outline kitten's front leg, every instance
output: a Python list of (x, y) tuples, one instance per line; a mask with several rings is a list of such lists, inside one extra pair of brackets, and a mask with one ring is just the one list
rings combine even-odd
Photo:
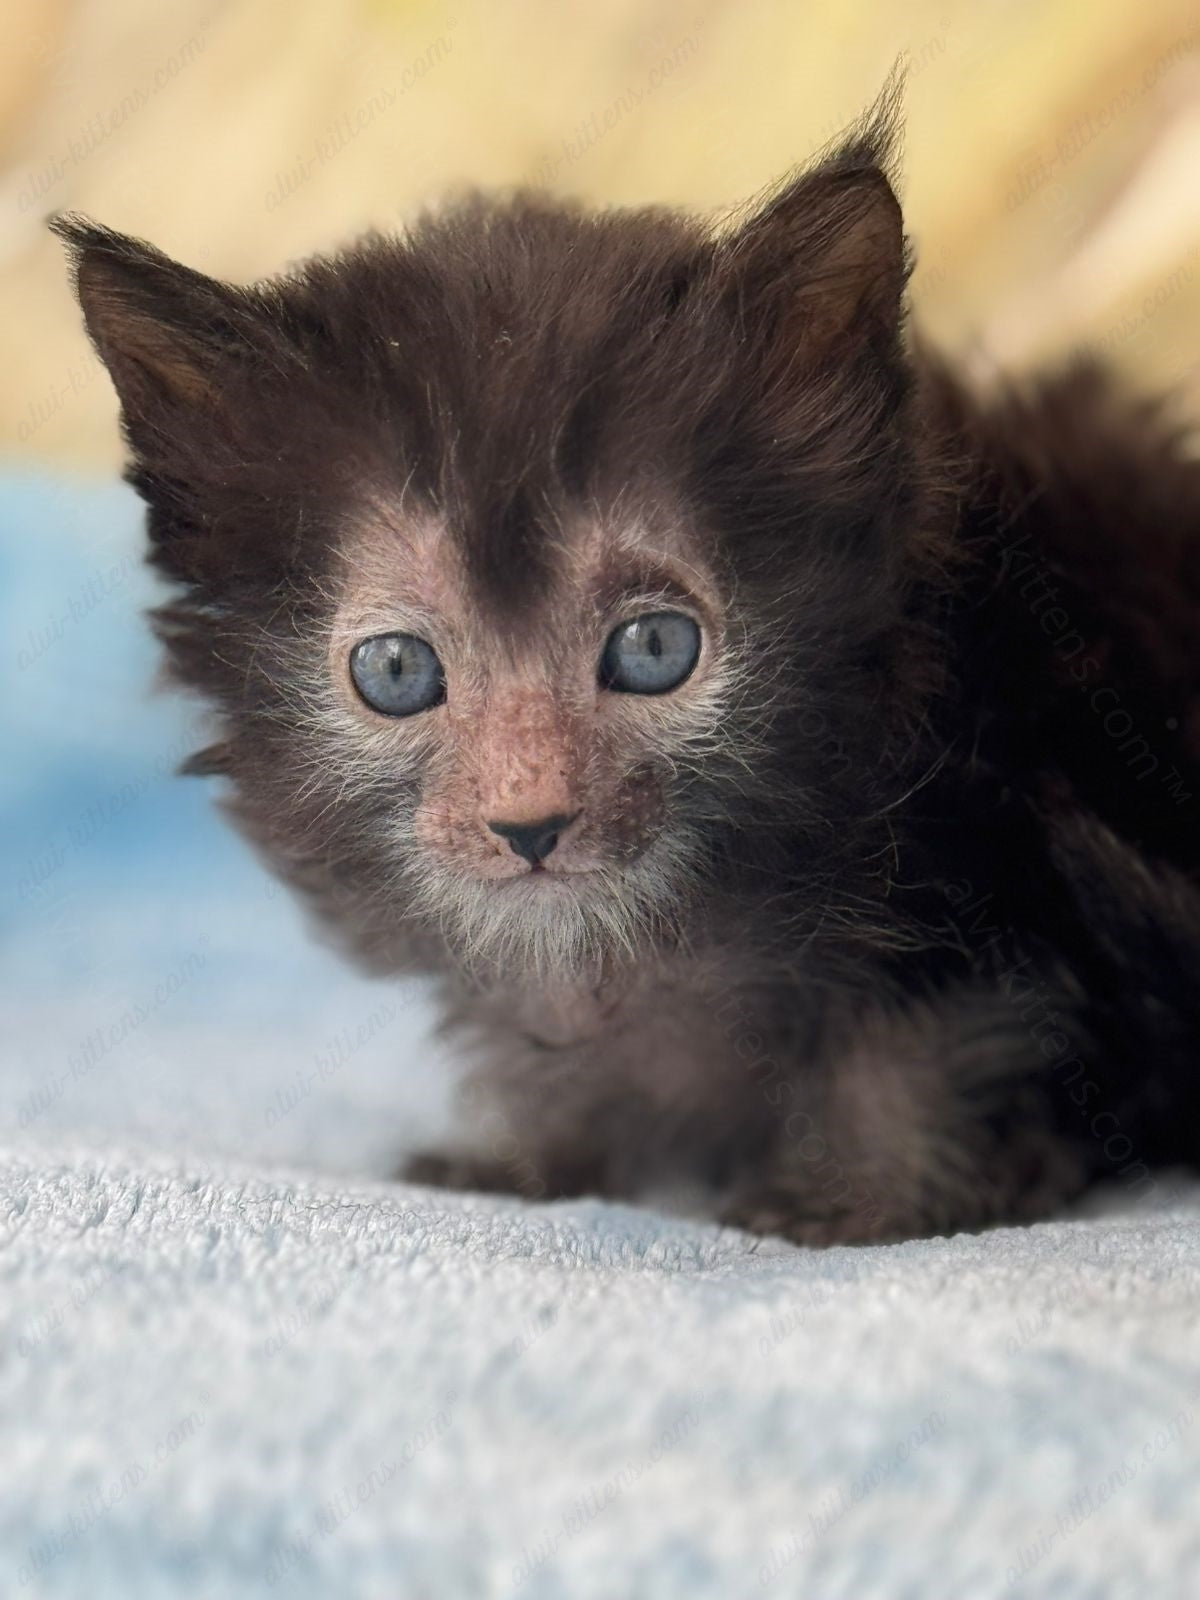
[(495, 1150), (503, 1149), (503, 1154), (479, 1150), (417, 1151), (403, 1163), (396, 1176), (401, 1182), (473, 1192), (517, 1195), (528, 1200), (570, 1199), (584, 1194), (601, 1192), (603, 1165), (595, 1152), (577, 1148), (563, 1152), (530, 1147), (512, 1135), (496, 1141)]
[(735, 1187), (721, 1217), (731, 1225), (812, 1245), (875, 1243), (1043, 1217), (1080, 1191), (1089, 1177), (1084, 1159), (1053, 1127), (1050, 1070), (1039, 1046), (1039, 1037), (1009, 999), (997, 991), (973, 991), (888, 1016), (880, 1012), (857, 1026), (837, 1049), (787, 1085), (772, 1151), (763, 1169)]

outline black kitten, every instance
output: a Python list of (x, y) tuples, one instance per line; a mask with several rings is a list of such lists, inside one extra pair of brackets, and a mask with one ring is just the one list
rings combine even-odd
[(665, 210), (588, 214), (532, 195), (466, 204), (249, 290), (222, 285), (80, 218), (54, 224), (73, 252), (86, 325), (120, 392), (133, 481), (147, 502), (154, 561), (179, 587), (156, 617), (178, 679), (210, 696), (221, 737), (189, 765), (231, 780), (230, 810), (268, 858), (373, 969), (437, 976), (449, 1019), (476, 1051), (473, 1145), (414, 1163), (412, 1176), (539, 1195), (630, 1193), (682, 1170), (717, 1188), (723, 1218), (804, 1241), (875, 1240), (1043, 1214), (1103, 1173), (1143, 1182), (1148, 1161), (1196, 1157), (1200, 1028), (1200, 844), (1191, 792), (1200, 786), (1200, 473), (1157, 408), (1134, 405), (1087, 365), (984, 404), (903, 333), (906, 239), (890, 180), (888, 116), (881, 114), (728, 231)]

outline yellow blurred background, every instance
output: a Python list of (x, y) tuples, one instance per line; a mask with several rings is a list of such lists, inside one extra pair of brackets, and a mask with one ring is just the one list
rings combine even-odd
[(114, 469), (120, 456), (113, 391), (87, 349), (46, 215), (77, 208), (213, 274), (248, 281), (372, 226), (390, 228), (455, 188), (536, 183), (598, 203), (670, 202), (722, 212), (769, 184), (835, 134), (873, 99), (899, 55), (908, 59), (904, 200), (919, 259), (913, 292), (920, 320), (938, 341), (961, 352), (980, 382), (1062, 356), (1082, 342), (1102, 349), (1144, 387), (1173, 385), (1200, 411), (1200, 9), (1195, 0), (913, 0), (903, 5), (874, 0), (598, 0), (358, 0), (341, 6), (312, 0), (5, 0), (0, 89), (0, 445), (8, 459)]

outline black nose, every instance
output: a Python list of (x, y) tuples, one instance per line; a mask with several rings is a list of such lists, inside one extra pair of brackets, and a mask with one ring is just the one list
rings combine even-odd
[(552, 853), (556, 846), (560, 835), (578, 816), (578, 812), (573, 815), (558, 814), (528, 823), (490, 821), (486, 824), (490, 831), (508, 840), (513, 851), (535, 866)]

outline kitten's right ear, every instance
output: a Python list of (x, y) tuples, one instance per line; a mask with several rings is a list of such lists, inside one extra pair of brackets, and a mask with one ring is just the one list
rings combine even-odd
[(253, 353), (264, 318), (251, 292), (226, 285), (176, 262), (147, 243), (110, 230), (77, 215), (62, 214), (50, 220), (50, 228), (65, 244), (72, 262), (76, 291), (88, 332), (117, 389), (130, 442), (141, 450), (157, 438), (205, 418), (220, 431), (224, 413), (222, 377), (232, 363)]
[(796, 357), (812, 363), (833, 359), (843, 363), (867, 344), (879, 349), (893, 348), (900, 329), (904, 290), (910, 266), (900, 206), (892, 185), (900, 112), (900, 82), (894, 79), (848, 137), (811, 168), (791, 178), (721, 244), (718, 259), (743, 327), (756, 330), (777, 354), (782, 372), (790, 371)]

